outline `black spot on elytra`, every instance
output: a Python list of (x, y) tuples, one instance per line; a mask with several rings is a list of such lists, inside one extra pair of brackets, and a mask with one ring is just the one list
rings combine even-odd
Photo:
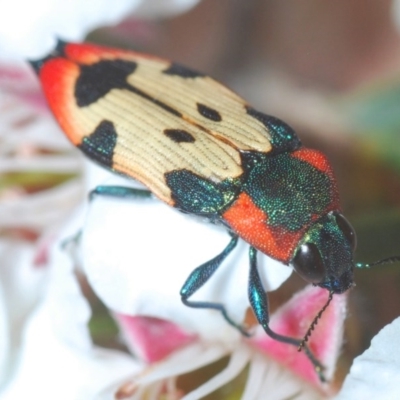
[(130, 61), (117, 59), (113, 60), (103, 60), (95, 64), (88, 66), (84, 65), (80, 66), (81, 72), (75, 87), (75, 95), (78, 106), (82, 107), (87, 106), (95, 102), (108, 93), (111, 89), (126, 89), (162, 108), (166, 111), (178, 117), (183, 116), (180, 112), (166, 104), (154, 98), (145, 92), (127, 82), (127, 77), (134, 72), (137, 67), (137, 63)]
[[(80, 73), (75, 85), (75, 93), (76, 102), (79, 107), (87, 106), (97, 101), (108, 93), (111, 89), (126, 89), (170, 113), (178, 117), (183, 117), (179, 111), (165, 103), (153, 97), (147, 93), (131, 85), (127, 81), (127, 77), (135, 71), (137, 67), (137, 63), (130, 61), (119, 59), (113, 60), (102, 60), (91, 65), (79, 65), (80, 69)], [(42, 59), (29, 61), (35, 71), (39, 73), (44, 64), (51, 59), (58, 57), (65, 57), (65, 52), (64, 50), (68, 43), (59, 40), (56, 47), (49, 55)], [(183, 67), (172, 64), (169, 69), (171, 74), (185, 74)], [(199, 76), (201, 75), (192, 71), (186, 70), (186, 76)]]
[(112, 168), (114, 151), (117, 141), (117, 136), (118, 136), (113, 123), (109, 121), (103, 120), (96, 128), (92, 134), (84, 137), (80, 145), (76, 146), (79, 148), (91, 159), (98, 162), (101, 165), (107, 167)]
[(195, 139), (192, 134), (184, 130), (178, 129), (165, 129), (163, 133), (173, 141), (177, 143), (191, 143), (195, 142)]
[(165, 73), (164, 74), (182, 77), (183, 78), (191, 78), (204, 77), (205, 75), (193, 70), (189, 69), (188, 68), (178, 64), (174, 63), (172, 63), (168, 68), (161, 72)]
[(271, 143), (273, 147), (272, 153), (290, 152), (295, 150), (301, 147), (301, 141), (297, 136), (295, 132), (291, 127), (281, 120), (277, 118), (263, 113), (256, 110), (251, 107), (247, 106), (246, 111), (249, 116), (253, 117), (262, 123), (266, 127), (268, 131), (271, 136)]
[(103, 60), (91, 65), (80, 65), (80, 74), (77, 80), (75, 88), (75, 95), (78, 106), (81, 107), (88, 106), (107, 94), (111, 89), (128, 89), (131, 87), (127, 82), (127, 77), (134, 72), (137, 66), (136, 62), (117, 59), (113, 60)]
[(218, 111), (215, 110), (209, 107), (199, 103), (197, 103), (197, 109), (200, 114), (204, 117), (208, 119), (213, 121), (218, 122), (222, 120), (222, 118)]

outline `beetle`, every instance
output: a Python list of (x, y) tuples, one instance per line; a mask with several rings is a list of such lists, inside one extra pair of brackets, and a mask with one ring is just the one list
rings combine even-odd
[[(234, 93), (208, 76), (163, 59), (130, 51), (85, 44), (59, 42), (55, 49), (45, 58), (31, 62), (40, 79), (48, 103), (61, 127), (72, 143), (91, 159), (107, 169), (143, 183), (149, 190), (101, 186), (93, 190), (95, 194), (133, 197), (154, 195), (167, 204), (185, 213), (203, 217), (214, 223), (225, 225), (232, 238), (222, 253), (192, 271), (180, 292), (183, 303), (190, 307), (218, 309), (229, 323), (247, 335), (246, 330), (230, 318), (222, 304), (189, 300), (191, 296), (208, 280), (236, 245), (239, 238), (249, 243), (250, 272), (248, 290), (250, 304), (258, 321), (268, 335), (279, 341), (302, 347), (303, 341), (276, 333), (269, 326), (268, 299), (263, 287), (257, 267), (257, 251), (261, 252), (291, 267), (308, 282), (328, 290), (330, 296), (343, 293), (353, 286), (354, 254), (357, 239), (353, 228), (341, 213), (338, 191), (333, 171), (325, 155), (318, 151), (303, 147), (294, 130), (281, 120), (256, 110)], [(322, 368), (306, 345), (305, 352), (318, 371)]]

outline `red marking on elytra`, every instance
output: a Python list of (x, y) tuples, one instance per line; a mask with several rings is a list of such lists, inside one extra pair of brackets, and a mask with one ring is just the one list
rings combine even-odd
[(316, 150), (305, 148), (301, 148), (291, 154), (292, 156), (304, 161), (313, 166), (322, 172), (326, 173), (330, 175), (332, 174), (332, 169), (328, 160), (326, 156), (322, 153)]
[(79, 128), (79, 125), (74, 117), (76, 111), (76, 107), (74, 93), (75, 84), (80, 72), (79, 66), (73, 62), (63, 58), (58, 57), (46, 61), (40, 70), (40, 78), (46, 98), (61, 127), (73, 143), (77, 145), (81, 142), (82, 132)]
[[(325, 174), (330, 178), (331, 184), (331, 203), (324, 212), (327, 213), (334, 210), (339, 211), (340, 209), (340, 204), (338, 191), (337, 189), (335, 176), (332, 168), (327, 158), (324, 154), (319, 151), (311, 149), (305, 148), (301, 148), (290, 155), (306, 162)], [(315, 214), (317, 215), (313, 215), (312, 220), (314, 221), (322, 215)]]
[(281, 227), (273, 227), (268, 225), (268, 215), (256, 206), (249, 195), (245, 193), (241, 193), (238, 198), (233, 204), (222, 216), (223, 218), (235, 232), (252, 246), (275, 259), (288, 264), (296, 247), (308, 227), (302, 229), (294, 232), (287, 231)]
[(82, 64), (90, 65), (95, 63), (101, 60), (108, 59), (113, 59), (121, 57), (124, 59), (132, 58), (133, 60), (142, 58), (152, 59), (162, 61), (164, 61), (157, 57), (148, 56), (144, 57), (143, 54), (138, 53), (131, 50), (124, 50), (111, 48), (102, 46), (98, 46), (90, 44), (82, 44), (68, 43), (64, 48), (64, 52), (67, 58), (77, 63)]

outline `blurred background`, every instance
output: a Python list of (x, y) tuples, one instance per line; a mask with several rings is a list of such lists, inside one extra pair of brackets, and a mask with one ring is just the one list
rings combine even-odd
[[(292, 1), (264, 0), (202, 0), (195, 8), (180, 16), (158, 22), (131, 18), (115, 27), (98, 29), (89, 35), (88, 40), (104, 44), (134, 49), (168, 58), (208, 74), (224, 83), (238, 93), (257, 109), (283, 119), (295, 129), (305, 145), (325, 152), (332, 163), (337, 175), (344, 215), (351, 221), (358, 235), (357, 261), (366, 262), (400, 254), (400, 6), (390, 0), (341, 0), (326, 2), (315, 0)], [(346, 375), (353, 359), (369, 346), (371, 338), (383, 327), (400, 314), (400, 263), (356, 272), (356, 287), (351, 291), (343, 352), (337, 374), (338, 383)], [(287, 283), (271, 296), (273, 308), (280, 304), (305, 283), (294, 275)], [(108, 342), (103, 330), (98, 330), (98, 340), (103, 344)], [(31, 182), (32, 190), (40, 190), (41, 184)]]

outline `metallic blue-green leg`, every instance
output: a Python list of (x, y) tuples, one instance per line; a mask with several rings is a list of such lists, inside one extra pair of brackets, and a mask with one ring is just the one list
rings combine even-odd
[(250, 336), (246, 329), (232, 320), (229, 316), (223, 304), (209, 302), (197, 301), (189, 301), (188, 298), (194, 294), (198, 289), (204, 285), (222, 263), (224, 260), (235, 247), (238, 241), (238, 237), (233, 235), (232, 234), (232, 239), (224, 250), (218, 255), (212, 259), (198, 267), (192, 272), (184, 284), (180, 292), (182, 302), (187, 306), (195, 308), (201, 308), (214, 309), (220, 311), (227, 322), (232, 326), (239, 330), (244, 336)]
[(103, 196), (120, 198), (135, 199), (146, 199), (152, 197), (152, 193), (148, 190), (129, 187), (119, 186), (109, 186), (103, 185), (105, 186), (98, 186), (89, 193), (89, 200), (92, 201), (95, 197), (99, 195)]
[[(268, 335), (277, 341), (293, 345), (299, 348), (303, 340), (296, 339), (278, 334), (271, 329), (269, 325), (269, 313), (268, 298), (261, 281), (257, 265), (257, 251), (254, 247), (250, 247), (249, 253), (250, 263), (250, 269), (248, 293), (251, 306), (258, 321)], [(323, 375), (323, 367), (307, 347), (303, 347), (306, 354), (314, 366), (316, 371), (322, 381), (326, 381)]]
[(61, 249), (66, 252), (69, 252), (71, 255), (73, 252), (73, 248), (77, 246), (81, 240), (82, 235), (82, 231), (81, 229), (78, 231), (73, 235), (65, 239), (61, 242)]

